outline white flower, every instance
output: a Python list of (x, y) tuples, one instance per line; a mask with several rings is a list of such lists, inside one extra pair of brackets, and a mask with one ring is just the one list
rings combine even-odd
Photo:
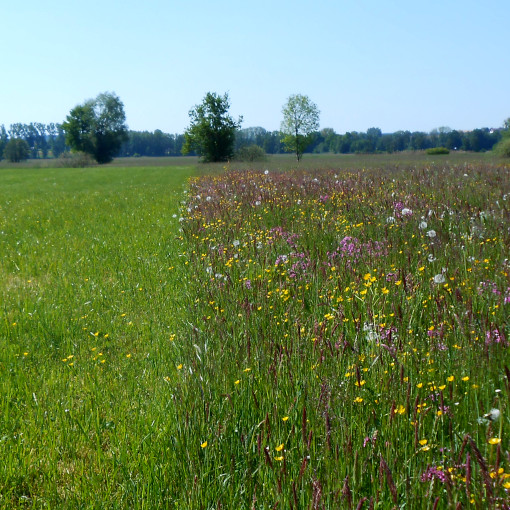
[(403, 208), (401, 212), (403, 216), (410, 216), (414, 213), (413, 212), (411, 209), (407, 208)]
[(431, 262), (431, 263), (436, 261), (437, 260), (433, 254), (429, 254), (428, 257), (428, 261)]
[(426, 229), (428, 225), (426, 221), (421, 221), (419, 225), (419, 229), (423, 230)]
[(265, 175), (268, 175), (269, 174), (269, 170), (266, 169), (264, 172)]
[(255, 204), (256, 206), (260, 206), (261, 204), (261, 202), (260, 201), (256, 201)]
[(440, 274), (435, 275), (433, 279), (434, 283), (439, 284), (441, 284), (445, 282), (446, 280), (443, 274), (440, 273)]
[(393, 216), (389, 216), (386, 220), (386, 223), (390, 224), (391, 223), (395, 223), (395, 218)]
[(426, 235), (430, 238), (435, 238), (436, 236), (436, 231), (434, 230), (431, 230), (427, 231)]
[(213, 199), (212, 198), (211, 196), (207, 196), (206, 199), (207, 202), (209, 202)]
[(235, 240), (234, 239), (233, 244), (234, 247), (238, 247), (240, 243), (240, 241), (239, 240)]

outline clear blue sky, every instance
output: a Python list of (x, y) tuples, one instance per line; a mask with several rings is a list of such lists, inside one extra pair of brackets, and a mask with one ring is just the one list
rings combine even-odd
[(272, 131), (280, 128), (282, 106), (291, 93), (307, 94), (319, 107), (321, 128), (332, 127), (337, 133), (379, 127), (386, 133), (402, 129), (429, 131), (442, 125), (463, 131), (480, 127), (500, 127), (510, 115), (510, 0), (431, 0), (427, 2), (407, 0), (258, 0), (250, 2), (223, 0), (90, 0), (86, 2), (67, 0), (26, 0), (22, 2), (3, 1), (0, 10), (2, 52), (0, 78), (0, 124), (39, 122), (62, 122), (74, 106), (105, 91), (114, 91), (124, 102), (129, 129), (182, 133), (188, 125), (188, 111), (209, 92), (230, 93), (232, 115), (244, 115), (243, 127), (260, 126)]

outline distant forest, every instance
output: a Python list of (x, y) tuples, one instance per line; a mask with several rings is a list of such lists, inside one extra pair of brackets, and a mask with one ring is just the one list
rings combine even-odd
[[(379, 128), (370, 128), (365, 132), (348, 132), (340, 135), (330, 128), (325, 128), (315, 134), (313, 141), (305, 152), (310, 153), (356, 153), (397, 152), (407, 150), (423, 150), (436, 147), (444, 147), (448, 149), (480, 152), (489, 151), (501, 140), (503, 129), (480, 128), (469, 131), (457, 131), (443, 126), (428, 133), (422, 132), (399, 131), (392, 133), (382, 133)], [(47, 124), (37, 123), (24, 124), (16, 123), (7, 128), (0, 124), (0, 157), (7, 142), (13, 138), (24, 139), (30, 148), (30, 157), (34, 159), (56, 157), (69, 150), (65, 141), (65, 134), (60, 123)], [(184, 140), (184, 134), (169, 134), (157, 129), (153, 132), (143, 131), (129, 131), (129, 137), (122, 147), (118, 156), (125, 157), (152, 156), (180, 156)], [(243, 146), (258, 145), (268, 154), (279, 154), (284, 152), (280, 131), (268, 131), (260, 126), (238, 130), (234, 149), (238, 152)]]

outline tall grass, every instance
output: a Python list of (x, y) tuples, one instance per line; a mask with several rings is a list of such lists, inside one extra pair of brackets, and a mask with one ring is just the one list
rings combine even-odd
[(509, 428), (510, 362), (508, 353), (510, 292), (508, 272), (510, 167), (482, 164), (392, 164), (370, 169), (330, 169), (216, 171), (187, 180), (192, 168), (119, 168), (75, 170), (2, 170), (0, 177), (0, 379), (3, 387), (0, 409), (0, 504), (5, 508), (372, 508), (505, 507), (510, 487)]

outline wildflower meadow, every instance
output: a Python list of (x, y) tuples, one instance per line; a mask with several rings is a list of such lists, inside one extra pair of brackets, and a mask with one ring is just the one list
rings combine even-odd
[(187, 167), (74, 169), (2, 170), (0, 200), (0, 314), (2, 403), (0, 409), (0, 506), (7, 508), (125, 508), (242, 509), (509, 508), (510, 482), (510, 166), (486, 162), (461, 163), (444, 161), (367, 167), (279, 168), (236, 169), (233, 164), (209, 173)]

